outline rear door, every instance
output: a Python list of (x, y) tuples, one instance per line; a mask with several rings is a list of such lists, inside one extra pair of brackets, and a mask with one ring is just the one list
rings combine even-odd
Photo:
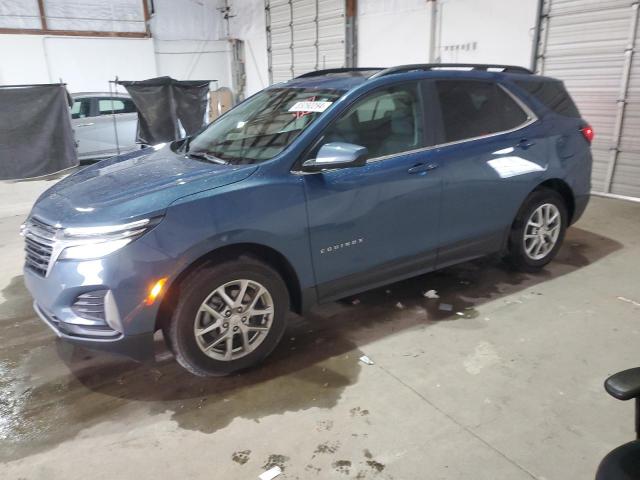
[(431, 163), (431, 152), (426, 151), (425, 146), (432, 143), (429, 137), (432, 127), (425, 118), (420, 87), (416, 81), (388, 87), (369, 93), (340, 116), (326, 131), (309, 156), (313, 158), (321, 145), (331, 142), (346, 142), (368, 147), (369, 159), (366, 166), (303, 175), (307, 199), (312, 255), (320, 299), (341, 297), (362, 289), (389, 282), (416, 272), (433, 269), (438, 243), (438, 221), (441, 187), (440, 173)]
[[(120, 152), (130, 150), (136, 147), (135, 141), (137, 124), (137, 113), (132, 99), (121, 97), (96, 97), (95, 102), (96, 115), (95, 122), (95, 131), (96, 139), (103, 144), (103, 154), (116, 154), (119, 144)], [(115, 131), (117, 127), (117, 138)]]
[[(121, 153), (136, 148), (135, 139), (137, 124), (137, 114), (132, 100), (122, 97), (105, 97), (99, 96), (76, 99), (72, 108), (72, 116), (79, 156), (82, 159), (99, 158), (117, 154), (118, 145)], [(85, 113), (85, 105), (91, 105)]]
[(476, 80), (443, 79), (432, 82), (440, 113), (441, 125), (437, 158), (444, 179), (442, 204), (441, 233), (442, 242), (438, 255), (438, 267), (470, 259), (500, 250), (509, 228), (526, 195), (538, 184), (547, 167), (548, 142), (542, 127), (531, 110), (520, 100), (503, 86), (495, 82)]

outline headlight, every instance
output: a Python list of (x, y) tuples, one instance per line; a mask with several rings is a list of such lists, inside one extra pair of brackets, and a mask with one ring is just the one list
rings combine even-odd
[(58, 258), (62, 260), (85, 260), (101, 258), (120, 249), (145, 233), (159, 223), (160, 217), (145, 219), (124, 224), (88, 227), (69, 227), (64, 229), (62, 233), (62, 240), (63, 248)]

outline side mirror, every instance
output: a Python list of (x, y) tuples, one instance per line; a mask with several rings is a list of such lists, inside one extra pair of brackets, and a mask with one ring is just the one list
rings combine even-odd
[(316, 158), (305, 161), (302, 166), (304, 171), (311, 172), (318, 172), (323, 170), (343, 168), (360, 167), (365, 165), (369, 150), (365, 147), (349, 143), (335, 142), (324, 144), (319, 150)]

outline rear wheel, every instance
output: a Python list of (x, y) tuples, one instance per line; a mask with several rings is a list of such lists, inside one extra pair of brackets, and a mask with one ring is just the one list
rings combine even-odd
[(529, 271), (536, 271), (548, 264), (556, 255), (560, 247), (566, 231), (568, 220), (567, 209), (563, 198), (556, 191), (545, 188), (540, 188), (529, 195), (520, 210), (512, 226), (509, 241), (509, 251), (508, 258), (513, 265), (522, 270)]
[(278, 273), (267, 265), (253, 259), (241, 259), (197, 270), (187, 277), (180, 287), (180, 296), (170, 322), (163, 329), (169, 345), (179, 363), (192, 373), (202, 376), (221, 376), (250, 367), (258, 363), (271, 353), (283, 335), (286, 325), (286, 316), (289, 309), (289, 298), (287, 288)]

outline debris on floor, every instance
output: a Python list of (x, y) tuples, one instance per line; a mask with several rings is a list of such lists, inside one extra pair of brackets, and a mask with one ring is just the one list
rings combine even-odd
[(396, 308), (400, 309), (404, 309), (405, 308), (404, 304), (401, 303), (403, 302), (397, 302), (396, 304)]
[(441, 297), (437, 294), (437, 291), (432, 289), (433, 290), (429, 290), (423, 293), (423, 296), (426, 298), (433, 299), (437, 299)]
[(354, 305), (356, 305), (360, 304), (360, 300), (356, 298), (354, 299), (353, 299), (351, 303)]
[(264, 472), (260, 475), (258, 476), (259, 480), (271, 480), (276, 477), (280, 475), (282, 472), (281, 468), (278, 466), (276, 466)]
[(640, 302), (639, 302), (629, 299), (625, 297), (618, 296), (617, 299), (624, 302), (629, 303), (637, 307), (640, 307)]
[(359, 358), (359, 361), (367, 365), (373, 365), (375, 364), (368, 356), (364, 355)]
[(440, 303), (438, 308), (442, 311), (446, 311), (450, 312), (453, 310), (453, 306), (450, 304), (444, 303)]

